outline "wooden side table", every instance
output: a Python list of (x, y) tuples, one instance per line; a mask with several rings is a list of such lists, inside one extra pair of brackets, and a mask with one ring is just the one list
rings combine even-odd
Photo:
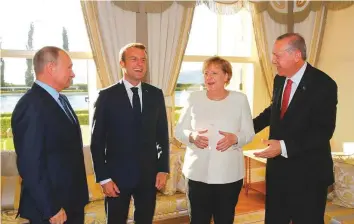
[(258, 149), (256, 150), (250, 150), (244, 151), (245, 162), (246, 170), (246, 176), (244, 184), (246, 195), (248, 195), (248, 191), (250, 190), (254, 190), (261, 193), (265, 195), (265, 181), (253, 182), (252, 181), (252, 163), (259, 163), (263, 165), (265, 165), (267, 161), (266, 159), (255, 157), (254, 154), (255, 152), (259, 152), (263, 150), (264, 149)]

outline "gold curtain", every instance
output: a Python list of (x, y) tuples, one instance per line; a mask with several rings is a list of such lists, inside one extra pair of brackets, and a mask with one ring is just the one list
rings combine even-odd
[[(161, 13), (170, 7), (174, 2), (175, 1), (112, 1), (113, 4), (121, 8), (122, 9), (127, 11), (138, 12), (142, 11), (146, 13)], [(187, 8), (194, 8), (196, 2), (194, 1), (177, 1), (177, 3)]]
[(308, 52), (309, 52), (307, 60), (311, 65), (317, 66), (317, 64), (322, 45), (323, 37), (324, 32), (325, 28), (327, 13), (327, 7), (321, 7), (317, 12), (316, 10), (316, 15), (311, 42), (308, 48)]
[(109, 65), (108, 67), (103, 46), (102, 39), (100, 34), (98, 18), (97, 3), (96, 1), (80, 1), (83, 13), (88, 34), (92, 51), (93, 56), (96, 66), (98, 76), (100, 83), (102, 87), (106, 87), (110, 85), (114, 82), (110, 76)]
[[(282, 24), (286, 24), (288, 21), (288, 6), (289, 2), (287, 1), (265, 1), (261, 2), (254, 2), (255, 10), (257, 13), (261, 13), (265, 11), (267, 11), (269, 15), (272, 19), (278, 23)], [(293, 20), (296, 24), (303, 21), (308, 17), (310, 12), (319, 10), (321, 6), (324, 3), (317, 1), (310, 2), (302, 1), (294, 1), (294, 6), (295, 10), (297, 8), (301, 9), (301, 11), (294, 11)]]
[(184, 12), (182, 24), (184, 24), (181, 28), (180, 35), (179, 37), (177, 51), (175, 57), (174, 63), (171, 71), (172, 75), (171, 74), (169, 85), (166, 91), (167, 96), (173, 96), (174, 94), (174, 90), (177, 83), (177, 81), (181, 66), (183, 58), (187, 45), (189, 39), (189, 35), (193, 18), (194, 12), (194, 8), (191, 10), (184, 10)]
[(251, 6), (252, 18), (253, 25), (257, 50), (259, 58), (259, 62), (261, 70), (261, 72), (264, 76), (266, 84), (267, 89), (267, 93), (271, 100), (272, 96), (273, 86), (274, 73), (270, 58), (269, 51), (269, 47), (267, 41), (266, 34), (265, 29), (264, 31), (265, 26), (262, 13), (256, 9), (256, 5), (252, 4)]
[(203, 4), (207, 7), (213, 12), (217, 14), (221, 14), (225, 15), (238, 13), (242, 8), (244, 8), (248, 9), (249, 7), (249, 2), (247, 1), (242, 0), (232, 1), (225, 1), (217, 0), (219, 1), (202, 0), (198, 0), (197, 4), (199, 5)]
[[(322, 6), (329, 10), (341, 10), (349, 7), (353, 5), (354, 1), (294, 1), (294, 5), (295, 9), (302, 9), (300, 10), (294, 10), (294, 22), (297, 23), (304, 21), (309, 15), (310, 11), (316, 11), (320, 10)], [(254, 6), (257, 13), (267, 11), (272, 19), (278, 23), (283, 23), (284, 25), (287, 21), (287, 7), (288, 1), (253, 1)]]
[[(269, 52), (269, 47), (267, 41), (264, 22), (262, 12), (267, 11), (272, 20), (280, 24), (288, 24), (288, 1), (254, 1), (251, 5), (253, 23), (260, 65), (261, 71), (265, 78), (268, 91), (267, 93), (271, 96), (273, 87), (273, 74), (275, 73), (271, 64)], [(316, 12), (315, 22), (312, 36), (311, 43), (308, 43), (309, 49), (308, 61), (312, 64), (316, 66), (320, 52), (326, 20), (327, 10), (339, 10), (344, 9), (353, 5), (354, 1), (343, 1), (339, 2), (335, 1), (294, 1), (294, 8), (293, 23), (301, 23), (308, 17), (311, 12)]]

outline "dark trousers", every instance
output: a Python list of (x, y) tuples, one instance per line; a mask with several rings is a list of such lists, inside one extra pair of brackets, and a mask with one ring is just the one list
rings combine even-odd
[(107, 224), (126, 224), (128, 215), (130, 202), (133, 196), (135, 209), (134, 214), (134, 219), (136, 224), (152, 224), (155, 209), (156, 199), (156, 190), (155, 186), (151, 186), (147, 187), (140, 187), (129, 189), (120, 189), (119, 197), (105, 197), (105, 208), (107, 220)]
[(265, 224), (289, 224), (291, 220), (293, 224), (324, 224), (324, 215), (326, 203), (327, 191), (328, 186), (326, 184), (318, 182), (318, 183), (311, 182), (295, 183), (292, 181), (284, 181), (278, 180), (273, 182), (269, 181), (267, 183), (266, 208), (265, 217)]
[(208, 184), (201, 182), (190, 180), (188, 180), (188, 197), (189, 199), (191, 212), (190, 216), (191, 220), (191, 224), (210, 224), (212, 216), (215, 224), (232, 224), (234, 220), (235, 212), (235, 208), (238, 201), (239, 194), (244, 180), (240, 180), (236, 182), (225, 184)]
[[(67, 224), (84, 224), (84, 209), (83, 209), (79, 211), (66, 211), (67, 219), (68, 220), (64, 223)], [(49, 221), (45, 221), (41, 220), (41, 219), (40, 215), (35, 215), (32, 217), (28, 218), (31, 224), (50, 224), (50, 222)]]

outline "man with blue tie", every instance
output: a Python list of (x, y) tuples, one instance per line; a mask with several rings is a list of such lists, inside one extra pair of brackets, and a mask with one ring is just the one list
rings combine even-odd
[(44, 47), (37, 52), (33, 59), (36, 80), (32, 87), (19, 101), (14, 110), (11, 123), (13, 132), (15, 149), (17, 156), (17, 167), (22, 180), (21, 196), (18, 214), (22, 217), (28, 219), (30, 223), (73, 224), (84, 223), (84, 207), (88, 202), (88, 191), (83, 152), (83, 146), (79, 121), (66, 96), (59, 93), (64, 89), (69, 87), (72, 79), (75, 75), (72, 70), (72, 62), (68, 54), (62, 49), (55, 47)]
[(137, 43), (131, 43), (122, 48), (120, 52), (120, 63), (123, 73), (123, 79), (116, 84), (101, 91), (97, 100), (95, 108), (91, 149), (96, 179), (101, 184), (105, 197), (105, 207), (108, 224), (126, 224), (131, 197), (133, 197), (135, 206), (134, 219), (137, 224), (152, 224), (155, 207), (156, 189), (161, 189), (166, 184), (167, 174), (169, 170), (169, 145), (166, 110), (162, 91), (154, 86), (142, 82), (147, 68), (147, 53), (144, 45)]

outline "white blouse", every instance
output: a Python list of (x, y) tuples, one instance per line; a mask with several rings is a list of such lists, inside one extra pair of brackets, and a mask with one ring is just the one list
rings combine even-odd
[[(189, 179), (210, 184), (223, 184), (235, 182), (245, 177), (243, 152), (241, 147), (250, 142), (255, 134), (253, 126), (252, 116), (246, 95), (240, 92), (230, 91), (228, 96), (224, 99), (219, 101), (210, 100), (207, 96), (205, 91), (198, 91), (190, 94), (186, 105), (183, 109), (178, 123), (175, 130), (175, 135), (177, 139), (187, 145), (182, 172)], [(199, 149), (193, 144), (189, 142), (189, 136), (191, 132), (208, 129), (208, 132), (203, 135), (209, 136), (209, 147), (204, 149)], [(216, 146), (217, 142), (224, 137), (218, 131), (234, 133), (238, 138), (238, 143), (232, 146), (223, 152), (217, 151)]]

